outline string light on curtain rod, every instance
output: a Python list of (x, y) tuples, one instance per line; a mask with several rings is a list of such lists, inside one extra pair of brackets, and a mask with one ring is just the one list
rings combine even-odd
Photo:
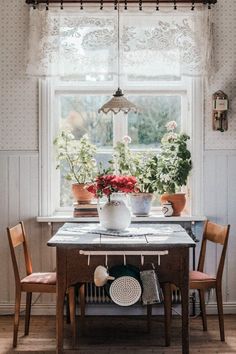
[[(46, 6), (46, 10), (49, 10), (49, 2), (51, 1), (51, 3), (56, 4), (56, 3), (60, 4), (60, 7), (62, 11), (64, 8), (63, 4), (64, 5), (65, 3), (70, 4), (78, 3), (80, 4), (80, 8), (82, 11), (84, 7), (84, 3), (88, 3), (96, 1), (87, 0), (32, 0), (25, 0), (27, 4), (31, 6), (35, 9), (37, 8), (42, 9), (41, 5)], [(196, 7), (195, 3), (201, 3), (206, 6), (207, 6), (209, 10), (212, 9), (213, 5), (217, 3), (217, 0), (204, 0), (200, 1), (192, 0), (186, 0), (184, 4), (191, 4), (191, 10), (193, 11)], [(150, 3), (154, 3), (157, 12), (160, 8), (160, 4), (166, 2), (163, 0), (150, 0)], [(128, 10), (128, 4), (135, 2), (132, 0), (123, 0), (124, 4), (124, 10)], [(168, 2), (173, 4), (174, 11), (175, 10), (177, 10), (177, 4), (182, 2), (180, 1), (175, 0), (171, 0)], [(108, 0), (105, 2), (109, 3), (113, 3), (114, 7), (114, 10), (118, 10), (117, 9), (118, 0)], [(142, 11), (143, 9), (143, 0), (138, 0), (137, 3), (138, 1), (139, 10)], [(99, 0), (96, 2), (100, 3), (100, 10), (104, 10), (104, 0)]]
[(112, 113), (117, 114), (123, 112), (126, 114), (131, 111), (137, 114), (139, 110), (137, 106), (124, 97), (124, 95), (121, 89), (120, 88), (120, 11), (119, 2), (118, 0), (118, 5), (117, 10), (118, 8), (117, 21), (117, 57), (118, 55), (117, 62), (117, 68), (118, 84), (118, 88), (111, 99), (101, 107), (98, 111), (98, 114), (102, 112), (106, 114), (110, 112), (114, 112)]
[(139, 11), (142, 11), (142, 0), (139, 0)]
[(37, 9), (36, 8), (38, 4), (38, 1), (36, 0), (34, 0), (33, 7), (33, 9)]

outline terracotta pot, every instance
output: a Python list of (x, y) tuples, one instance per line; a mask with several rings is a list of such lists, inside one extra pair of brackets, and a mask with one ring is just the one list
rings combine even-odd
[(183, 209), (184, 209), (186, 202), (185, 193), (178, 193), (172, 194), (164, 193), (160, 198), (161, 203), (167, 202), (168, 201), (172, 203), (173, 211), (173, 216), (180, 216)]
[(72, 193), (74, 197), (75, 200), (79, 203), (86, 204), (91, 202), (93, 198), (93, 194), (89, 192), (85, 189), (86, 184), (83, 184), (76, 183), (72, 184)]

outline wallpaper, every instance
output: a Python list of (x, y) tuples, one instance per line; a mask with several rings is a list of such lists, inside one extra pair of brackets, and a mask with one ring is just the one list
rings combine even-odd
[[(213, 59), (214, 67), (211, 79), (209, 85), (206, 89), (205, 100), (205, 149), (236, 149), (236, 39), (236, 0), (219, 0), (213, 11), (213, 17), (214, 25), (213, 29), (214, 39), (214, 55)], [(214, 131), (212, 129), (212, 94), (218, 90), (222, 90), (229, 96), (230, 104), (228, 118), (229, 116), (229, 127), (228, 131), (223, 133)]]
[[(28, 9), (25, 0), (0, 0), (0, 106), (0, 150), (38, 150), (38, 97), (37, 80), (26, 77), (25, 73), (27, 42), (28, 14)], [(205, 96), (205, 149), (236, 149), (236, 42), (235, 38), (236, 34), (236, 0), (219, 0), (213, 11), (214, 31), (214, 60), (215, 64), (211, 81), (206, 89)], [(219, 89), (223, 90), (230, 97), (229, 127), (229, 131), (224, 133), (216, 132), (212, 131), (212, 121), (211, 117), (212, 105), (211, 95)]]
[(38, 117), (37, 80), (27, 78), (25, 74), (27, 41), (28, 17), (28, 8), (24, 0), (0, 0), (0, 150), (38, 150)]

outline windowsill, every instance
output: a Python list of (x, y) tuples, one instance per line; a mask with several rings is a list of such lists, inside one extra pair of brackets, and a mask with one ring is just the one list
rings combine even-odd
[[(197, 216), (189, 215), (184, 215), (178, 216), (166, 217), (160, 214), (152, 214), (152, 213), (148, 216), (144, 217), (140, 217), (132, 216), (132, 222), (186, 222), (190, 222), (205, 221), (206, 217), (202, 215), (195, 215)], [(95, 222), (93, 223), (99, 222), (99, 218), (97, 217), (74, 217), (73, 218), (72, 213), (64, 212), (58, 212), (53, 215), (49, 216), (38, 216), (37, 219), (38, 222), (45, 222), (49, 223), (62, 222), (76, 222), (80, 223), (87, 222)]]

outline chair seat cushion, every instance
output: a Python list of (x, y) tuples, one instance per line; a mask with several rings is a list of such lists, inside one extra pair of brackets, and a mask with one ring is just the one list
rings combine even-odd
[(201, 272), (197, 271), (190, 271), (189, 276), (189, 280), (190, 282), (197, 281), (206, 281), (215, 280), (217, 279), (212, 276), (211, 276), (206, 273)]
[(21, 280), (21, 283), (26, 283), (39, 284), (43, 284), (56, 285), (56, 272), (50, 272), (46, 273), (33, 273), (27, 276)]

